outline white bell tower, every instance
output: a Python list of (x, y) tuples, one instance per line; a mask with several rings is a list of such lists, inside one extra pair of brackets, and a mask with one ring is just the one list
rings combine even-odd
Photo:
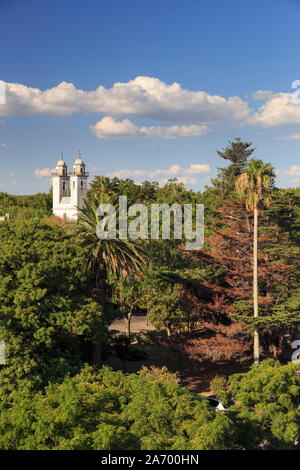
[(63, 159), (62, 154), (59, 160), (56, 165), (55, 172), (54, 170), (52, 179), (53, 185), (53, 212), (57, 215), (61, 216), (60, 212), (60, 208), (62, 200), (63, 200), (69, 196), (69, 190), (70, 192), (69, 183), (69, 178), (67, 172), (67, 166)]
[(73, 165), (73, 172), (67, 174), (67, 166), (62, 157), (62, 155), (58, 161), (55, 169), (52, 173), (53, 189), (53, 213), (59, 217), (77, 220), (79, 211), (83, 206), (87, 193), (87, 181), (88, 175), (85, 170), (85, 165), (80, 155), (79, 154)]
[(73, 171), (70, 175), (70, 187), (71, 205), (75, 208), (82, 208), (84, 200), (87, 194), (87, 181), (88, 175), (85, 170), (85, 165), (82, 159), (80, 154), (79, 154), (73, 165)]

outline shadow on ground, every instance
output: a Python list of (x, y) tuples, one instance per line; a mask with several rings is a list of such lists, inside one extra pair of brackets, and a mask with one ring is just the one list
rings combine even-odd
[(251, 362), (246, 362), (242, 363), (229, 361), (220, 361), (216, 362), (204, 361), (201, 362), (185, 357), (181, 360), (179, 354), (172, 354), (171, 356), (169, 352), (157, 344), (141, 345), (134, 344), (147, 354), (147, 359), (139, 361), (127, 361), (123, 362), (115, 356), (111, 356), (105, 363), (116, 370), (122, 370), (128, 373), (136, 373), (143, 365), (161, 367), (165, 366), (171, 371), (180, 373), (180, 360), (182, 365), (182, 384), (191, 391), (198, 394), (207, 395), (211, 394), (210, 387), (210, 383), (216, 375), (223, 375), (228, 376), (237, 373), (248, 372)]

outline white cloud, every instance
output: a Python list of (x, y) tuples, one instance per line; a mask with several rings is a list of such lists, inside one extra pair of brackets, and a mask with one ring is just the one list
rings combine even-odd
[(172, 139), (181, 137), (181, 138), (197, 136), (201, 136), (206, 134), (211, 130), (207, 126), (203, 125), (198, 125), (195, 124), (191, 125), (183, 125), (179, 126), (175, 125), (168, 127), (159, 126), (141, 127), (139, 131), (143, 137), (154, 138)]
[(91, 125), (90, 128), (92, 132), (96, 137), (101, 138), (125, 138), (136, 137), (138, 133), (138, 127), (133, 124), (132, 122), (125, 118), (123, 121), (117, 122), (113, 117), (105, 117), (94, 125), (95, 126)]
[(206, 164), (191, 164), (190, 167), (185, 170), (185, 174), (192, 174), (194, 175), (204, 173), (209, 173), (210, 171), (210, 166)]
[(191, 176), (198, 175), (202, 173), (209, 173), (211, 169), (209, 165), (205, 164), (192, 164), (187, 168), (182, 168), (181, 166), (174, 164), (175, 165), (171, 165), (168, 169), (155, 169), (154, 171), (150, 171), (149, 174), (151, 177), (155, 177), (157, 175), (164, 175), (172, 177), (183, 176)]
[[(196, 184), (197, 180), (198, 179), (194, 177), (185, 176), (181, 177), (176, 177), (177, 181), (177, 183), (188, 184), (192, 185)], [(170, 178), (163, 178), (158, 180), (159, 185), (162, 186), (168, 183), (168, 182)]]
[(248, 124), (264, 127), (273, 127), (285, 125), (291, 125), (300, 124), (300, 104), (295, 103), (293, 100), (293, 93), (278, 93), (271, 96), (259, 109), (257, 113), (249, 117)]
[(122, 179), (122, 178), (126, 178), (141, 177), (146, 175), (146, 172), (143, 170), (135, 170), (123, 169), (118, 171), (107, 173), (106, 172), (106, 176), (112, 177), (116, 177)]
[(0, 148), (4, 148), (9, 150), (14, 149), (14, 146), (10, 145), (7, 143), (0, 143)]
[(158, 179), (159, 182), (163, 184), (168, 181), (169, 178), (176, 178), (180, 182), (194, 184), (196, 183), (196, 176), (209, 173), (211, 169), (209, 165), (205, 164), (190, 164), (190, 167), (184, 168), (176, 164), (172, 164), (169, 168), (165, 169), (157, 169), (148, 171), (144, 170), (133, 169), (133, 170), (128, 169), (124, 169), (113, 172), (108, 173), (105, 175), (110, 177), (125, 178), (143, 178), (148, 177), (157, 179), (157, 177), (165, 176), (165, 178)]
[(259, 90), (252, 94), (252, 98), (255, 100), (261, 100), (263, 101), (270, 98), (274, 93), (273, 91), (269, 90)]
[(278, 140), (300, 140), (300, 133), (296, 133), (294, 134), (293, 134), (279, 138), (276, 139)]
[(182, 170), (182, 169), (179, 165), (175, 164), (173, 164), (167, 169), (156, 169), (152, 171), (148, 172), (151, 177), (154, 177), (158, 175), (167, 175), (171, 177), (174, 177), (178, 175)]
[(52, 170), (48, 168), (43, 168), (45, 169), (35, 169), (34, 172), (35, 176), (39, 178), (51, 177), (51, 172)]
[(211, 95), (203, 91), (192, 91), (184, 89), (176, 82), (169, 85), (153, 77), (140, 76), (126, 83), (115, 83), (112, 88), (106, 88), (100, 85), (96, 90), (88, 91), (77, 89), (72, 83), (62, 82), (53, 88), (42, 91), (37, 88), (33, 88), (17, 83), (6, 83), (7, 104), (0, 107), (0, 116), (13, 115), (51, 114), (56, 115), (68, 115), (78, 112), (88, 112), (101, 113), (113, 116), (130, 116), (162, 120), (177, 123), (182, 122), (189, 124), (206, 125), (210, 123), (225, 122), (239, 123), (246, 120), (250, 112), (247, 102), (236, 96), (226, 98), (216, 95)]
[(182, 137), (200, 136), (209, 132), (209, 128), (204, 125), (184, 125), (180, 126), (174, 125), (169, 127), (157, 126), (153, 126), (145, 127), (147, 126), (138, 127), (126, 118), (122, 121), (117, 121), (111, 117), (107, 116), (92, 126), (91, 124), (90, 128), (92, 132), (96, 137), (104, 139), (154, 138), (172, 139)]
[[(167, 177), (158, 181), (168, 181), (169, 178), (176, 178), (180, 181), (186, 183), (188, 182), (192, 184), (196, 182), (195, 176), (209, 173), (211, 169), (209, 165), (205, 164), (190, 164), (190, 166), (186, 168), (183, 168), (179, 165), (175, 164), (166, 169), (157, 169), (148, 171), (144, 170), (136, 169), (123, 169), (112, 172), (106, 173), (106, 176), (112, 177), (123, 178), (143, 178), (148, 177), (155, 178), (161, 176), (165, 176)], [(46, 178), (51, 176), (51, 172), (52, 170), (48, 168), (42, 169), (35, 169), (34, 173), (36, 177), (41, 178)]]
[(104, 169), (104, 168), (99, 167), (95, 166), (92, 166), (87, 168), (87, 172), (91, 174), (91, 173), (94, 174), (98, 172), (103, 173)]
[[(158, 138), (172, 138), (198, 136), (207, 133), (210, 126), (220, 123), (225, 123), (235, 125), (253, 125), (261, 127), (270, 127), (300, 124), (300, 104), (294, 101), (296, 91), (289, 93), (275, 93), (269, 90), (258, 90), (251, 96), (256, 100), (263, 100), (264, 102), (255, 113), (249, 106), (248, 102), (238, 96), (234, 96), (226, 98), (218, 95), (213, 95), (201, 90), (192, 91), (185, 89), (178, 83), (167, 84), (157, 78), (144, 76), (139, 76), (125, 83), (116, 82), (110, 89), (100, 85), (95, 90), (89, 91), (78, 89), (72, 83), (62, 82), (56, 86), (45, 91), (17, 83), (6, 83), (6, 105), (0, 105), (0, 116), (51, 115), (63, 116), (78, 113), (100, 113), (107, 116), (90, 128), (98, 138), (135, 138), (139, 137)], [(167, 126), (150, 126), (138, 127), (129, 120), (131, 118), (140, 118), (169, 123)], [(124, 118), (124, 121), (115, 121), (114, 118)]]
[(296, 176), (300, 176), (300, 165), (292, 165), (289, 170), (285, 170), (284, 173), (290, 176), (294, 177)]
[(290, 170), (286, 170), (283, 172), (291, 177), (291, 183), (295, 184), (299, 184), (300, 182), (300, 165), (291, 165), (289, 169)]

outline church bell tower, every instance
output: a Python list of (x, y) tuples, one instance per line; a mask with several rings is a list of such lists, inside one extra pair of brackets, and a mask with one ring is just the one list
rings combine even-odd
[(83, 206), (87, 194), (88, 174), (85, 169), (85, 164), (79, 154), (74, 163), (72, 172), (68, 174), (67, 170), (67, 166), (62, 157), (62, 155), (56, 165), (56, 169), (52, 172), (53, 190), (53, 213), (59, 217), (77, 220), (78, 218), (79, 211)]
[(70, 188), (71, 202), (70, 200), (72, 206), (78, 208), (82, 208), (84, 200), (87, 194), (87, 182), (88, 174), (86, 173), (85, 166), (80, 154), (79, 154), (75, 161), (73, 165), (73, 171), (70, 175)]
[(54, 171), (52, 179), (53, 183), (53, 212), (60, 207), (61, 202), (64, 198), (69, 196), (69, 178), (67, 172), (67, 166), (63, 159), (62, 154), (56, 165), (55, 171)]

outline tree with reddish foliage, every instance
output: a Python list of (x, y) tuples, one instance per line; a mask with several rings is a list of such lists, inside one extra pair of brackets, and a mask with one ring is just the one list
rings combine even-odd
[[(218, 216), (210, 221), (209, 232), (204, 249), (193, 252), (185, 252), (187, 256), (191, 257), (202, 266), (206, 266), (208, 277), (207, 284), (213, 293), (211, 302), (206, 305), (224, 325), (236, 320), (246, 326), (245, 331), (249, 333), (258, 327), (262, 334), (262, 345), (266, 352), (271, 350), (275, 355), (282, 350), (284, 333), (287, 326), (300, 321), (295, 312), (280, 314), (277, 310), (279, 300), (284, 301), (288, 293), (288, 285), (291, 265), (289, 263), (289, 251), (281, 249), (280, 253), (274, 249), (278, 243), (278, 227), (272, 218), (262, 213), (258, 241), (259, 245), (258, 258), (258, 274), (260, 317), (255, 319), (251, 316), (253, 308), (253, 211), (247, 210), (244, 200), (228, 200), (222, 200), (222, 204), (217, 210)], [(199, 296), (198, 305), (203, 307), (203, 298)], [(280, 235), (281, 242), (288, 245), (284, 237)], [(202, 280), (198, 282), (202, 286)]]
[(247, 336), (243, 333), (241, 325), (236, 323), (231, 325), (226, 326), (221, 324), (217, 325), (213, 323), (203, 323), (201, 330), (192, 332), (188, 334), (181, 334), (163, 339), (159, 341), (160, 345), (166, 348), (171, 352), (180, 354), (180, 359), (183, 354), (192, 359), (200, 361), (208, 360), (215, 362), (222, 360), (232, 360), (240, 362), (248, 360), (251, 352), (251, 344)]
[(251, 344), (246, 335), (242, 333), (242, 329), (239, 324), (235, 324), (227, 326), (211, 324), (206, 324), (203, 334), (187, 340), (184, 345), (184, 352), (190, 357), (197, 360), (209, 360), (214, 361), (226, 360), (243, 361), (249, 358), (249, 354), (251, 351)]

